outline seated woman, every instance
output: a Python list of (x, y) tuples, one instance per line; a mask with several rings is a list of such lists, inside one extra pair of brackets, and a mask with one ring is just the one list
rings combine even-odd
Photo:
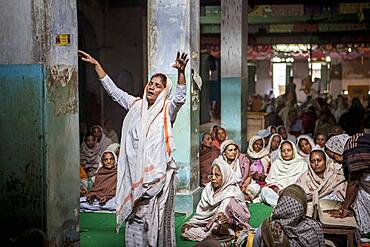
[(266, 175), (270, 167), (269, 151), (265, 146), (264, 140), (265, 139), (260, 136), (252, 136), (249, 142), (247, 153), (247, 155), (250, 161), (252, 167), (256, 161), (260, 160), (263, 165), (264, 171), (264, 175)]
[(248, 196), (245, 198), (248, 200), (253, 200), (259, 194), (260, 190), (265, 184), (265, 179), (270, 166), (269, 152), (267, 148), (265, 148), (264, 139), (260, 136), (254, 136), (250, 139), (248, 148), (247, 153), (250, 163), (250, 175), (252, 178), (250, 185), (248, 185), (246, 193)]
[(220, 157), (219, 157), (213, 162), (211, 176), (211, 182), (207, 184), (202, 193), (201, 198), (194, 215), (191, 219), (182, 226), (181, 233), (182, 237), (188, 240), (201, 241), (214, 235), (218, 236), (223, 235), (233, 235), (231, 233), (240, 230), (248, 230), (249, 226), (248, 222), (250, 217), (249, 211), (245, 203), (243, 194), (238, 187), (238, 179), (227, 163)]
[(100, 206), (105, 205), (110, 199), (114, 198), (116, 193), (117, 173), (117, 156), (111, 151), (107, 150), (103, 152), (101, 160), (102, 166), (96, 175), (94, 183), (92, 189), (86, 196), (86, 200), (89, 204), (93, 204), (96, 200)]
[(271, 163), (278, 158), (278, 149), (282, 140), (281, 136), (279, 134), (275, 133), (276, 134), (272, 134), (270, 138), (268, 143), (267, 148), (269, 150), (269, 154), (270, 162)]
[(276, 127), (272, 125), (268, 126), (267, 130), (272, 134), (276, 134), (277, 132)]
[(211, 171), (211, 166), (214, 160), (218, 157), (219, 153), (219, 149), (212, 145), (212, 139), (210, 134), (208, 133), (203, 133), (202, 136), (201, 140), (201, 144), (199, 156), (200, 176), (200, 186), (206, 186), (206, 185), (209, 181), (209, 175)]
[(87, 173), (89, 178), (95, 176), (96, 171), (99, 165), (100, 149), (95, 136), (90, 132), (88, 132), (85, 136), (80, 148), (80, 163), (82, 167)]
[(312, 150), (315, 146), (315, 144), (312, 138), (306, 135), (300, 135), (297, 139), (297, 151), (299, 155), (300, 155), (307, 160), (308, 164), (310, 162), (309, 159), (310, 154)]
[(307, 205), (307, 199), (303, 189), (297, 185), (292, 184), (281, 191), (276, 207), (273, 209), (272, 216), (266, 220), (265, 220), (257, 231), (253, 240), (253, 247), (268, 246), (314, 246), (323, 247), (325, 246), (325, 242), (322, 229), (321, 224), (310, 218), (306, 217)]
[(98, 146), (99, 146), (100, 154), (101, 154), (106, 150), (109, 145), (113, 143), (113, 141), (104, 134), (103, 129), (100, 125), (96, 125), (92, 126), (90, 131), (93, 133), (97, 140)]
[(286, 127), (283, 125), (281, 125), (277, 127), (277, 133), (281, 136), (283, 140), (289, 140), (293, 142), (294, 143), (296, 143), (296, 137), (288, 133)]
[(296, 150), (296, 146), (290, 141), (283, 141), (279, 148), (279, 158), (272, 163), (271, 168), (267, 176), (266, 180), (266, 184), (261, 190), (260, 199), (265, 203), (272, 206), (276, 206), (278, 199), (278, 192), (283, 189), (290, 185), (295, 183), (300, 176), (308, 169), (308, 164), (305, 159), (298, 154)]
[(213, 140), (212, 146), (213, 145), (218, 148), (220, 148), (221, 144), (226, 140), (228, 139), (227, 134), (225, 129), (221, 127), (218, 127), (216, 130), (215, 134), (215, 138)]
[(343, 201), (345, 197), (347, 183), (345, 182), (345, 178), (342, 172), (338, 171), (334, 163), (331, 158), (329, 158), (323, 150), (317, 148), (312, 150), (309, 157), (310, 161), (309, 169), (299, 177), (296, 183), (298, 185), (304, 189), (307, 195), (308, 200), (317, 203), (319, 199), (323, 198), (332, 200)]
[(324, 148), (325, 146), (326, 140), (327, 142), (327, 138), (324, 134), (320, 133), (317, 133), (314, 140), (316, 145), (317, 145), (321, 148)]
[(220, 156), (231, 168), (235, 175), (238, 179), (238, 184), (241, 190), (244, 192), (251, 181), (251, 177), (249, 175), (250, 164), (249, 160), (246, 156), (246, 155), (240, 153), (240, 150), (238, 145), (232, 140), (227, 140), (222, 143), (220, 150)]

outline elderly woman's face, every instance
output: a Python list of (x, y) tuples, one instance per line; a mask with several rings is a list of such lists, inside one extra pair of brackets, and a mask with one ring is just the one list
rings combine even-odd
[(252, 147), (254, 151), (258, 153), (259, 152), (261, 151), (263, 147), (263, 143), (262, 139), (258, 139), (260, 140), (256, 140), (253, 144)]
[(286, 142), (282, 144), (281, 149), (281, 155), (284, 160), (288, 161), (293, 159), (293, 149), (292, 145), (288, 142)]
[(281, 137), (279, 136), (274, 136), (271, 143), (271, 151), (278, 149), (279, 146), (281, 141)]
[(237, 146), (232, 144), (228, 145), (225, 149), (224, 154), (226, 157), (227, 161), (231, 163), (232, 162), (238, 157), (239, 151)]
[(153, 105), (155, 102), (160, 93), (164, 90), (165, 87), (164, 84), (159, 76), (155, 76), (151, 78), (146, 87), (146, 98), (148, 102), (149, 106)]
[(310, 153), (312, 149), (312, 147), (308, 140), (307, 140), (303, 138), (301, 139), (300, 139), (299, 143), (299, 147), (305, 155), (306, 154), (310, 154)]
[(108, 169), (109, 169), (113, 168), (115, 164), (115, 160), (113, 154), (111, 152), (107, 152), (103, 154), (102, 161), (104, 167)]
[(211, 184), (214, 190), (216, 190), (221, 187), (223, 179), (223, 177), (220, 168), (216, 165), (215, 164), (212, 168), (212, 170), (210, 176)]
[(326, 167), (326, 163), (325, 156), (322, 152), (312, 152), (310, 156), (310, 165), (312, 169), (318, 176), (323, 178)]
[(210, 147), (208, 148), (212, 147), (212, 139), (210, 134), (204, 134), (202, 141), (202, 144), (206, 147)]

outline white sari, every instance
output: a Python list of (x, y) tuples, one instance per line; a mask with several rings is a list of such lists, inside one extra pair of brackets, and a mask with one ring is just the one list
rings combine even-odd
[[(116, 202), (116, 217), (117, 223), (116, 227), (117, 233), (123, 222), (127, 220), (126, 227), (126, 246), (156, 246), (161, 238), (170, 245), (175, 246), (175, 234), (171, 226), (174, 222), (174, 191), (175, 183), (174, 176), (176, 167), (171, 153), (175, 149), (172, 131), (172, 123), (175, 119), (177, 112), (185, 101), (186, 87), (182, 85), (177, 85), (177, 92), (173, 98), (172, 81), (167, 77), (166, 89), (161, 92), (153, 105), (148, 108), (148, 103), (146, 99), (146, 89), (142, 99), (134, 98), (116, 87), (109, 77), (102, 79), (102, 84), (113, 99), (129, 110), (123, 122), (122, 129), (120, 154), (118, 160), (118, 168)], [(141, 238), (134, 238), (132, 232), (137, 232)]]

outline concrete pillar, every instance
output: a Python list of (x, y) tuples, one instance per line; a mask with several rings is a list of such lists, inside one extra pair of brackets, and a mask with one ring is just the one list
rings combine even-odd
[(176, 212), (192, 213), (199, 200), (201, 190), (199, 188), (199, 165), (198, 152), (199, 148), (198, 139), (199, 117), (199, 94), (197, 86), (192, 82), (191, 69), (199, 73), (199, 4), (198, 0), (180, 0), (168, 1), (154, 0), (148, 2), (148, 71), (149, 77), (156, 72), (161, 72), (167, 74), (176, 84), (177, 80), (177, 71), (171, 67), (175, 60), (177, 51), (183, 51), (189, 54), (191, 58), (186, 69), (187, 91), (187, 97), (186, 102), (178, 114), (174, 127), (174, 135), (177, 149), (174, 154), (175, 161), (178, 168), (177, 179)]
[(248, 34), (247, 30), (248, 26), (247, 16), (248, 0), (223, 0), (221, 3), (221, 87), (221, 125), (227, 129), (229, 138), (234, 140), (240, 145), (242, 151), (246, 151), (247, 135), (247, 121), (246, 117), (247, 101), (247, 85), (248, 81), (247, 72), (247, 44)]
[[(0, 167), (0, 192), (2, 196), (8, 193), (8, 197), (2, 199), (0, 214), (0, 221), (6, 231), (6, 237), (12, 237), (29, 228), (39, 228), (46, 232), (52, 246), (78, 245), (79, 237), (78, 228), (79, 208), (79, 134), (78, 111), (77, 48), (77, 15), (76, 0), (67, 0), (63, 2), (52, 0), (26, 0), (18, 2), (5, 0), (1, 2), (0, 15), (0, 30), (2, 34), (0, 40), (0, 78), (2, 82), (0, 88), (0, 100), (6, 103), (7, 110), (1, 112), (1, 125), (0, 139), (5, 140), (0, 146), (1, 154), (5, 152), (10, 155), (1, 155), (0, 164), (6, 164)], [(68, 34), (69, 38), (61, 36), (57, 39), (57, 34)]]

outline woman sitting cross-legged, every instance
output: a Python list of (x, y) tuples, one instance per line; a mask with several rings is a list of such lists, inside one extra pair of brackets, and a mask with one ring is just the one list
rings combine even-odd
[(279, 158), (272, 163), (271, 168), (268, 175), (266, 179), (266, 184), (261, 190), (260, 198), (264, 202), (272, 206), (276, 206), (278, 199), (278, 192), (283, 189), (290, 185), (295, 183), (300, 176), (308, 169), (308, 164), (305, 159), (298, 154), (296, 150), (296, 146), (290, 141), (286, 140), (281, 143), (279, 150)]
[(347, 182), (346, 184), (344, 175), (341, 171), (337, 170), (335, 165), (331, 158), (329, 158), (323, 150), (317, 148), (312, 150), (309, 157), (310, 161), (309, 169), (298, 178), (296, 184), (302, 187), (305, 191), (307, 195), (308, 200), (317, 203), (319, 199), (323, 198), (332, 200), (343, 201), (345, 197)]
[(189, 240), (200, 241), (213, 236), (221, 236), (234, 235), (237, 230), (249, 230), (249, 223), (250, 213), (244, 201), (244, 196), (238, 187), (238, 179), (227, 163), (223, 159), (219, 157), (213, 163), (211, 171), (211, 182), (207, 184), (202, 193), (201, 198), (194, 216), (182, 226), (181, 233), (182, 237)]
[(96, 175), (94, 184), (91, 191), (86, 195), (86, 199), (89, 204), (93, 204), (96, 200), (100, 206), (106, 204), (110, 199), (114, 198), (116, 193), (117, 173), (117, 168), (116, 164), (117, 160), (116, 155), (111, 151), (107, 150), (103, 152), (101, 160), (102, 166), (98, 171)]
[(292, 184), (281, 191), (276, 207), (273, 209), (272, 216), (263, 222), (261, 226), (257, 231), (253, 240), (253, 247), (268, 246), (297, 246), (318, 247), (325, 246), (325, 242), (321, 225), (316, 221), (310, 218), (306, 217), (307, 205), (307, 199), (303, 189), (297, 185)]

